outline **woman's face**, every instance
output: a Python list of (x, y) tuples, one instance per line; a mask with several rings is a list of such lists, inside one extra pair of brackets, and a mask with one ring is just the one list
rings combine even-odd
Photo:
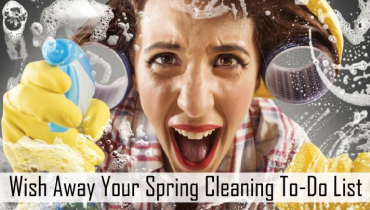
[(194, 19), (187, 13), (178, 11), (171, 7), (167, 1), (148, 1), (144, 8), (139, 30), (135, 40), (134, 64), (135, 68), (134, 83), (139, 93), (142, 106), (145, 113), (153, 126), (165, 154), (165, 164), (166, 170), (178, 171), (197, 171), (212, 172), (216, 170), (232, 144), (237, 130), (248, 110), (257, 85), (258, 67), (258, 58), (253, 37), (253, 24), (251, 20), (244, 18), (237, 18), (229, 14), (209, 19)]

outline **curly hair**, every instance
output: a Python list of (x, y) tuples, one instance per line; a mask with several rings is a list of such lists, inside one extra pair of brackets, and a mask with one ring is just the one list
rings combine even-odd
[[(265, 66), (265, 59), (269, 52), (276, 46), (286, 43), (300, 43), (303, 37), (308, 37), (308, 32), (310, 28), (312, 32), (312, 37), (316, 40), (314, 46), (326, 52), (333, 59), (334, 63), (339, 63), (339, 57), (335, 44), (329, 41), (330, 32), (324, 28), (322, 23), (304, 6), (300, 5), (296, 5), (294, 0), (271, 0), (265, 1), (245, 0), (249, 19), (250, 17), (254, 23), (254, 40), (259, 53), (260, 67), (259, 65), (260, 72)], [(123, 20), (130, 25), (128, 32), (135, 35), (138, 29), (140, 21), (139, 12), (144, 9), (145, 3), (149, 0), (110, 0), (106, 3), (113, 9), (114, 17), (110, 22), (108, 29), (106, 33), (107, 37), (116, 34), (119, 38), (117, 43), (114, 47), (107, 44), (107, 39), (99, 42), (117, 51), (122, 52), (128, 55), (132, 55), (134, 38), (127, 42), (123, 33), (123, 29), (117, 25)], [(90, 26), (84, 26), (79, 29), (73, 38), (74, 41), (80, 45), (82, 45), (89, 41), (93, 30)], [(219, 3), (224, 2), (225, 5), (240, 5), (238, 0), (219, 0)], [(240, 6), (237, 9), (241, 12)], [(208, 0), (202, 0), (207, 2)], [(266, 13), (268, 10), (268, 16)]]

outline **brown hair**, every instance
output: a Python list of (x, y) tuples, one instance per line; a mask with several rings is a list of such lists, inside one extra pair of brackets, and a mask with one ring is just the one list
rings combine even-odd
[[(327, 39), (330, 35), (329, 31), (323, 28), (323, 26), (315, 16), (304, 6), (296, 5), (294, 0), (269, 0), (263, 1), (249, 0), (245, 0), (248, 14), (248, 18), (252, 19), (254, 23), (254, 38), (259, 49), (260, 71), (264, 68), (266, 56), (276, 45), (287, 43), (300, 43), (303, 37), (307, 37), (310, 27), (312, 31), (312, 36), (316, 41), (315, 46), (327, 52), (332, 58), (335, 63), (339, 63), (339, 57), (335, 45)], [(111, 6), (114, 16), (110, 23), (106, 35), (108, 36), (115, 35), (119, 36), (119, 40), (115, 46), (109, 46), (106, 39), (99, 42), (115, 50), (120, 51), (128, 55), (132, 55), (133, 44), (134, 38), (127, 42), (125, 38), (122, 34), (123, 29), (117, 25), (120, 22), (129, 23), (130, 28), (127, 32), (135, 35), (138, 27), (139, 20), (138, 13), (143, 10), (146, 0), (109, 0), (107, 4)], [(82, 45), (90, 40), (91, 33), (94, 29), (87, 26), (80, 29), (73, 38), (76, 43)], [(225, 0), (225, 4), (230, 4), (240, 5), (238, 0)], [(269, 15), (265, 14), (266, 11), (270, 11)], [(242, 10), (239, 6), (239, 12)]]

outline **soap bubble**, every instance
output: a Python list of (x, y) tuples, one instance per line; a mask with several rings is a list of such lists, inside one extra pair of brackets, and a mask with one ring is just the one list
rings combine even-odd
[(37, 22), (35, 22), (31, 24), (31, 28), (30, 28), (32, 33), (33, 33), (34, 36), (38, 36), (42, 35), (43, 31), (43, 27), (42, 27), (41, 23)]

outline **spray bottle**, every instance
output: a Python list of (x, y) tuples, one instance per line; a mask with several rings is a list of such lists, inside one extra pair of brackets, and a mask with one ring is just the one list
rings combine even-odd
[[(54, 39), (50, 37), (47, 38), (42, 47), (42, 52), (43, 56), (47, 63), (51, 65), (57, 66), (67, 74), (68, 74), (72, 82), (70, 89), (65, 93), (66, 98), (67, 98), (77, 105), (84, 116), (86, 113), (90, 105), (90, 103), (95, 91), (95, 82), (92, 67), (87, 57), (78, 45), (74, 42), (70, 40), (66, 39)], [(65, 132), (69, 129), (50, 122), (49, 127), (52, 132)]]

